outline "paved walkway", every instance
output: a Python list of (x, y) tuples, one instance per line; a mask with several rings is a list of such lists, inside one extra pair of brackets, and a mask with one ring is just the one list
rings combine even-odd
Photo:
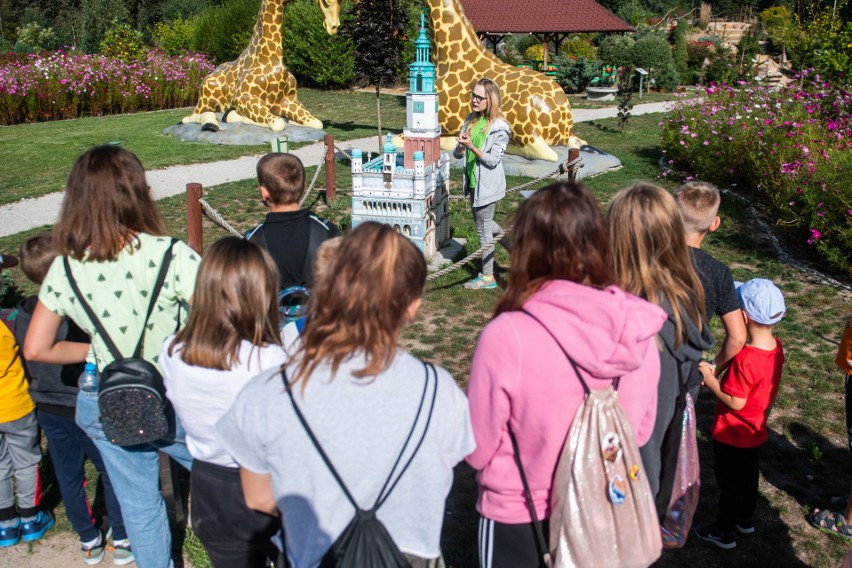
[[(224, 161), (171, 167), (147, 172), (147, 178), (155, 198), (160, 199), (184, 192), (186, 183), (193, 182), (200, 183), (206, 187), (256, 177), (255, 165), (259, 156), (255, 155)], [(0, 206), (0, 238), (37, 227), (55, 223), (60, 210), (64, 193), (58, 192), (37, 198), (27, 199), (8, 205)], [(596, 109), (573, 109), (574, 122), (585, 122), (618, 116), (616, 106)], [(323, 143), (319, 142), (292, 151), (308, 166), (318, 165), (323, 159)], [(646, 103), (634, 105), (631, 114), (636, 115), (665, 112), (672, 103)], [(344, 149), (358, 148), (366, 149), (373, 146), (375, 137), (345, 141), (336, 141), (337, 145)]]

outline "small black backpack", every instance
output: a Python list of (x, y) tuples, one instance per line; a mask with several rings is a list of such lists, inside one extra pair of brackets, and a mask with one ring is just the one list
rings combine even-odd
[(143, 358), (141, 354), (148, 322), (164, 283), (172, 258), (173, 248), (177, 240), (172, 239), (160, 265), (160, 269), (152, 291), (141, 334), (132, 357), (126, 357), (120, 352), (85, 299), (72, 274), (67, 258), (63, 258), (66, 274), (72, 289), (78, 300), (110, 352), (114, 360), (101, 371), (98, 398), (101, 426), (106, 437), (113, 443), (120, 446), (132, 446), (156, 441), (174, 434), (175, 422), (174, 410), (166, 398), (163, 378), (156, 366)]
[[(347, 498), (355, 509), (355, 515), (321, 560), (320, 568), (410, 568), (410, 564), (394, 542), (390, 534), (377, 516), (377, 511), (387, 499), (410, 465), (424, 440), (430, 424), (436, 400), (438, 383), (436, 371), (431, 364), (424, 364), (426, 377), (419, 407), (410, 431), (400, 452), (380, 492), (376, 501), (370, 509), (362, 509), (356, 502), (310, 428), (295, 401), (283, 366), (282, 376), (295, 413), (311, 441)], [(413, 452), (392, 483), (390, 483), (410, 442), (424, 407), (429, 383), (430, 371), (434, 380), (434, 387), (423, 433)]]

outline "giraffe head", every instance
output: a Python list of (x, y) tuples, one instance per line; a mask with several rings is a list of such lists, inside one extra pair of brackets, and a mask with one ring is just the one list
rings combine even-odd
[(316, 0), (324, 18), (324, 25), (326, 30), (329, 35), (334, 35), (337, 33), (339, 25), (340, 0)]

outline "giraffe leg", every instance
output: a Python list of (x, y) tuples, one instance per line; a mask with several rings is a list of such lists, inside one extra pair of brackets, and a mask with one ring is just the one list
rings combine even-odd
[(511, 142), (507, 148), (507, 153), (521, 156), (531, 160), (538, 159), (554, 162), (558, 161), (558, 154), (540, 137), (536, 137), (531, 144), (523, 145), (517, 145)]
[(286, 124), (282, 117), (275, 114), (271, 110), (262, 100), (245, 92), (240, 98), (235, 106), (235, 109), (228, 116), (228, 122), (240, 122), (248, 124), (254, 124), (268, 127), (275, 132), (284, 131)]
[(195, 123), (204, 124), (211, 123), (219, 126), (214, 113), (218, 110), (224, 110), (227, 106), (231, 91), (230, 84), (227, 80), (227, 74), (230, 69), (230, 65), (226, 63), (215, 70), (203, 80), (197, 104), (192, 114), (183, 118), (182, 123), (186, 124)]
[(188, 124), (195, 123), (204, 125), (207, 124), (211, 124), (219, 126), (219, 123), (215, 113), (211, 111), (206, 111), (208, 112), (194, 113), (182, 119), (182, 124)]
[(273, 105), (272, 110), (291, 121), (305, 127), (320, 130), (323, 128), (323, 123), (312, 115), (297, 99), (285, 99), (281, 101), (279, 105)]

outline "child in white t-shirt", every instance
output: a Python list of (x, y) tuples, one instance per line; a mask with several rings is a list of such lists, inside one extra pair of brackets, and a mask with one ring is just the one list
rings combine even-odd
[(165, 341), (159, 361), (162, 368), (167, 394), (186, 432), (187, 446), (194, 460), (191, 473), (192, 497), (191, 523), (216, 568), (238, 566), (264, 568), (269, 560), (275, 561), (279, 553), (270, 540), (280, 529), (279, 518), (249, 509), (241, 492), (239, 467), (214, 431), (214, 425), (228, 410), (249, 379), (265, 369), (278, 368), (284, 361), (278, 330), (277, 290), (279, 277), (274, 262), (267, 252), (249, 241), (234, 237), (227, 237), (217, 242), (205, 253), (198, 272), (190, 316), (186, 327)]

